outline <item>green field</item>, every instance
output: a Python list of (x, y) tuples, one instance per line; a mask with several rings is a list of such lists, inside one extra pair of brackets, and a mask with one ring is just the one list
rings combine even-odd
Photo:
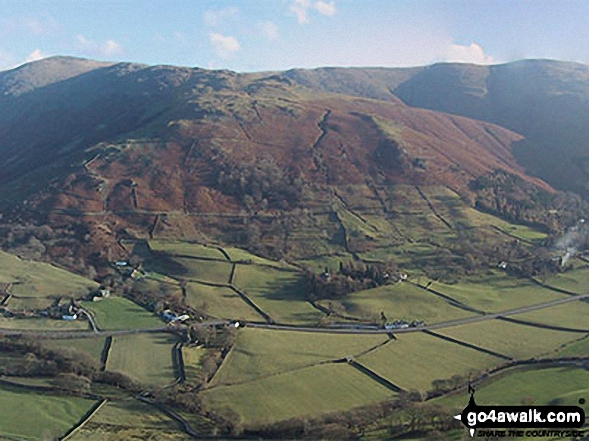
[(76, 424), (95, 404), (94, 400), (77, 397), (61, 396), (30, 391), (25, 388), (16, 387), (0, 386), (0, 431), (3, 439), (31, 440), (54, 439), (62, 436)]
[(185, 371), (186, 379), (187, 383), (191, 384), (197, 381), (199, 377), (201, 372), (201, 368), (200, 363), (202, 357), (205, 353), (206, 349), (199, 347), (194, 347), (184, 346), (182, 349)]
[(162, 273), (175, 278), (190, 279), (213, 283), (224, 284), (228, 283), (232, 264), (226, 261), (217, 261), (203, 260), (191, 258), (172, 257), (174, 264), (160, 270)]
[(444, 335), (485, 348), (513, 358), (524, 359), (550, 353), (565, 343), (578, 339), (580, 335), (576, 333), (557, 331), (522, 325), (499, 320), (489, 320), (481, 322), (442, 329), (438, 333)]
[(149, 243), (150, 248), (155, 251), (159, 251), (174, 255), (181, 255), (214, 259), (225, 260), (225, 256), (217, 249), (213, 247), (188, 242), (159, 240), (150, 240)]
[(239, 248), (231, 247), (222, 247), (227, 253), (230, 257), (232, 261), (240, 261), (247, 262), (253, 264), (270, 266), (280, 268), (295, 269), (297, 268), (284, 262), (280, 262), (272, 260), (267, 259), (253, 254), (245, 250)]
[(432, 382), (437, 379), (448, 379), (455, 375), (466, 375), (473, 371), (478, 371), (501, 363), (505, 360), (423, 333), (412, 333), (397, 336), (397, 339), (377, 350), (357, 358), (356, 360), (403, 389), (429, 390), (432, 386)]
[(387, 340), (387, 335), (361, 335), (327, 334), (307, 332), (277, 331), (260, 329), (245, 328), (238, 332), (235, 345), (213, 379), (213, 384), (223, 384), (236, 383), (282, 372), (331, 360), (359, 354)]
[(272, 422), (302, 416), (308, 416), (350, 409), (362, 405), (393, 398), (396, 394), (345, 363), (340, 364), (327, 364), (305, 368), (232, 386), (221, 386), (206, 390), (201, 395), (207, 405), (217, 411), (222, 413), (224, 409), (233, 409), (246, 425)]
[(545, 282), (547, 285), (580, 294), (584, 294), (589, 293), (589, 267), (585, 264), (581, 268), (570, 270), (563, 273), (560, 273), (546, 279)]
[(576, 340), (568, 343), (564, 345), (557, 350), (556, 354), (561, 357), (587, 357), (587, 354), (589, 354), (589, 338), (587, 335), (583, 335)]
[(44, 347), (65, 351), (72, 351), (87, 354), (90, 358), (98, 363), (100, 361), (102, 352), (105, 344), (105, 337), (100, 337), (98, 338), (82, 338), (41, 340), (39, 341)]
[(524, 225), (510, 223), (500, 218), (474, 209), (469, 207), (464, 207), (460, 209), (460, 214), (465, 218), (471, 226), (479, 227), (492, 226), (496, 228), (500, 231), (514, 237), (522, 239), (525, 241), (535, 242), (539, 242), (543, 240), (548, 236), (545, 233)]
[(46, 263), (27, 260), (23, 260), (11, 254), (0, 251), (0, 283), (13, 283), (9, 293), (19, 296), (28, 297), (69, 297), (80, 298), (86, 296), (90, 290), (98, 289), (98, 284), (75, 274)]
[(229, 288), (223, 287), (214, 287), (196, 283), (188, 283), (186, 287), (186, 301), (188, 305), (206, 313), (212, 317), (228, 319), (237, 319), (249, 321), (260, 321), (264, 318), (259, 314), (233, 291)]
[(89, 330), (89, 322), (86, 320), (66, 321), (57, 319), (41, 318), (12, 318), (0, 317), (0, 328), (8, 329), (31, 330), (37, 330), (58, 331), (67, 330), (80, 331)]
[[(575, 367), (553, 367), (549, 368), (516, 368), (505, 371), (477, 386), (475, 398), (478, 405), (519, 405), (524, 403), (538, 405), (579, 405), (578, 400), (589, 395), (589, 371)], [(438, 404), (461, 410), (468, 402), (468, 394), (464, 392), (446, 397), (434, 400)], [(584, 404), (585, 412), (589, 411), (589, 404)]]
[(455, 284), (449, 284), (438, 282), (432, 283), (431, 288), (471, 307), (487, 312), (497, 312), (515, 309), (525, 306), (538, 304), (566, 298), (565, 294), (558, 293), (542, 287), (530, 281), (509, 276), (502, 272), (495, 271), (491, 274), (464, 279)]
[(305, 300), (304, 281), (300, 273), (269, 268), (252, 265), (237, 265), (234, 285), (246, 292), (253, 302), (277, 322), (284, 323), (314, 323), (321, 319), (324, 315), (313, 307)]
[(319, 301), (321, 305), (328, 307), (330, 303), (337, 305), (348, 315), (378, 321), (380, 317), (380, 313), (384, 312), (389, 321), (400, 319), (409, 321), (414, 320), (423, 320), (428, 324), (449, 321), (473, 315), (474, 314), (451, 305), (446, 301), (409, 283), (399, 283), (349, 294), (344, 301)]
[(515, 315), (509, 317), (513, 318), (548, 325), (580, 329), (589, 331), (589, 303), (582, 301), (576, 301), (552, 307)]
[(175, 441), (185, 440), (186, 436), (177, 423), (153, 407), (135, 400), (129, 399), (123, 401), (109, 402), (105, 405), (72, 437), (70, 441), (101, 440), (153, 439)]
[(48, 298), (36, 297), (22, 298), (18, 298), (13, 296), (9, 300), (5, 305), (9, 310), (14, 312), (32, 310), (44, 310), (53, 305), (55, 299)]
[(135, 335), (123, 336), (114, 338), (106, 366), (107, 370), (121, 372), (142, 383), (161, 387), (170, 384), (174, 381), (174, 369), (172, 359), (172, 351), (173, 345), (176, 341), (174, 337), (166, 334), (133, 334)]
[(164, 327), (165, 323), (155, 315), (129, 300), (122, 297), (111, 296), (100, 301), (94, 302), (89, 301), (81, 302), (82, 306), (87, 309), (92, 313), (99, 328), (103, 330), (116, 330), (129, 329), (152, 328)]

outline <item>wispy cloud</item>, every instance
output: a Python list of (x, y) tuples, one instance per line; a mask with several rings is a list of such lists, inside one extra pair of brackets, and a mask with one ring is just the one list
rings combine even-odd
[(274, 41), (279, 38), (279, 30), (277, 25), (271, 21), (264, 21), (257, 24), (261, 34), (269, 40)]
[(215, 10), (206, 10), (203, 15), (203, 19), (205, 23), (209, 26), (214, 27), (218, 26), (221, 22), (227, 19), (235, 18), (239, 13), (239, 9), (236, 7), (226, 7), (221, 9)]
[(44, 54), (41, 50), (37, 48), (26, 57), (25, 61), (26, 63), (36, 61), (41, 59), (46, 58), (46, 54)]
[(227, 36), (217, 33), (210, 33), (210, 41), (214, 49), (218, 56), (225, 59), (230, 57), (234, 53), (240, 49), (240, 45), (238, 41), (235, 37), (231, 36)]
[(327, 16), (333, 16), (336, 12), (335, 2), (333, 1), (327, 2), (323, 0), (319, 0), (314, 4), (314, 8), (321, 14)]
[(495, 62), (492, 56), (488, 55), (479, 44), (473, 42), (469, 45), (465, 45), (451, 44), (447, 49), (444, 59), (444, 61), (480, 64), (491, 64)]
[(297, 17), (297, 22), (300, 24), (306, 24), (310, 23), (309, 13), (311, 10), (315, 10), (320, 14), (326, 16), (333, 16), (337, 12), (334, 0), (329, 1), (321, 0), (314, 1), (308, 0), (294, 0), (290, 7), (290, 11)]
[(120, 43), (113, 39), (109, 39), (102, 42), (96, 42), (80, 34), (76, 36), (76, 40), (81, 51), (90, 56), (94, 56), (107, 57), (119, 55), (123, 53), (123, 48)]

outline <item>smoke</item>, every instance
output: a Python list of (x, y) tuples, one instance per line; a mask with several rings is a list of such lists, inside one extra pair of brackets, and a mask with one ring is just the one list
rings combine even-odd
[(561, 262), (561, 266), (565, 266), (571, 258), (577, 253), (579, 248), (586, 240), (589, 234), (589, 232), (585, 223), (585, 219), (581, 219), (576, 225), (572, 227), (556, 241), (554, 245), (555, 249), (564, 252)]

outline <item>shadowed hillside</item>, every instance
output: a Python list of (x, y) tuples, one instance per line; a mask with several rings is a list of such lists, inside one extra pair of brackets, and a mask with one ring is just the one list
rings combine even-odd
[(437, 64), (432, 66), (406, 69), (326, 69), (289, 71), (284, 74), (300, 83), (316, 89), (386, 100), (391, 100), (392, 95), (400, 98), (408, 105), (456, 114), (501, 125), (526, 137), (513, 148), (516, 159), (532, 175), (540, 177), (555, 187), (564, 190), (571, 190), (584, 194), (589, 180), (589, 127), (586, 116), (589, 110), (589, 67), (582, 64), (545, 60), (526, 60), (502, 65), (484, 66), (461, 64)]

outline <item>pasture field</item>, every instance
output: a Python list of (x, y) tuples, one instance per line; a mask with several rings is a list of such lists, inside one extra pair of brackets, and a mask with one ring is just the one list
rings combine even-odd
[(454, 375), (466, 375), (501, 363), (505, 360), (455, 343), (446, 341), (440, 338), (422, 333), (410, 333), (412, 334), (397, 335), (397, 339), (376, 350), (361, 356), (355, 360), (371, 369), (401, 388), (407, 390), (415, 389), (424, 391), (432, 388), (432, 382), (437, 379), (449, 379)]
[(503, 233), (516, 238), (535, 243), (540, 242), (546, 238), (547, 234), (528, 226), (511, 223), (500, 218), (487, 213), (482, 212), (473, 208), (463, 206), (459, 212), (467, 221), (472, 227), (483, 227), (490, 226), (496, 228)]
[(170, 384), (174, 381), (174, 369), (172, 355), (173, 344), (177, 341), (174, 337), (167, 334), (136, 334), (114, 338), (108, 359), (106, 369), (110, 371), (116, 371), (121, 372), (142, 383), (161, 387)]
[(93, 314), (98, 327), (102, 330), (116, 330), (165, 327), (165, 323), (155, 315), (129, 300), (125, 298), (116, 296), (112, 296), (96, 302), (88, 301), (81, 302), (82, 306), (87, 309)]
[(558, 293), (538, 285), (531, 281), (509, 276), (502, 272), (494, 271), (489, 274), (463, 279), (454, 284), (435, 282), (431, 286), (431, 288), (471, 307), (487, 312), (499, 312), (519, 308), (525, 306), (538, 304), (566, 298), (566, 294)]
[[(488, 379), (476, 387), (476, 401), (478, 405), (518, 405), (522, 404), (547, 405), (579, 405), (578, 399), (589, 395), (589, 371), (576, 367), (527, 368), (510, 369)], [(433, 400), (435, 403), (461, 411), (468, 402), (468, 395), (466, 391)], [(589, 403), (584, 405), (585, 412), (589, 412)]]
[[(29, 391), (25, 388), (18, 387), (0, 386), (0, 429), (3, 438), (25, 440), (57, 439), (61, 437), (83, 417), (92, 407), (97, 402), (86, 398), (47, 394), (36, 391)], [(22, 423), (26, 420), (26, 424)]]
[(511, 318), (523, 320), (542, 324), (586, 330), (589, 332), (589, 303), (584, 301), (576, 301), (543, 309), (510, 316)]
[(436, 255), (439, 251), (436, 247), (424, 242), (416, 242), (412, 243), (407, 243), (381, 248), (375, 248), (371, 250), (359, 253), (359, 257), (368, 262), (381, 262), (394, 261), (401, 269), (409, 269), (416, 270), (416, 273), (420, 273), (419, 264), (420, 260), (427, 260)]
[(346, 363), (312, 366), (231, 386), (221, 386), (208, 389), (202, 392), (201, 396), (207, 405), (221, 413), (226, 409), (234, 410), (246, 425), (263, 424), (303, 416), (319, 415), (325, 413), (345, 410), (371, 403), (393, 398), (396, 394)]
[(589, 336), (583, 336), (578, 339), (570, 342), (564, 345), (557, 350), (557, 355), (563, 357), (587, 357), (587, 354), (589, 354)]
[(310, 217), (302, 216), (297, 220), (301, 223), (296, 225), (289, 231), (289, 244), (292, 250), (293, 256), (300, 260), (312, 259), (318, 256), (332, 255), (339, 253), (345, 253), (344, 240), (340, 226), (332, 218), (331, 214), (318, 214)]
[(154, 439), (172, 441), (187, 439), (177, 423), (155, 408), (139, 401), (131, 399), (126, 400), (108, 402), (70, 439), (74, 441), (97, 440), (104, 441), (130, 439)]
[(105, 345), (105, 340), (104, 336), (99, 338), (82, 338), (41, 340), (39, 341), (44, 347), (65, 351), (72, 351), (84, 353), (90, 356), (92, 360), (99, 362)]
[(5, 305), (10, 311), (21, 311), (40, 310), (44, 310), (54, 304), (54, 299), (48, 298), (33, 297), (23, 298), (12, 296)]
[(434, 237), (438, 240), (442, 240), (454, 235), (454, 234), (446, 225), (429, 210), (426, 205), (426, 211), (421, 214), (394, 214), (391, 220), (405, 237), (408, 237), (414, 240), (425, 239)]
[(193, 279), (211, 283), (228, 284), (232, 265), (226, 261), (210, 261), (191, 258), (174, 257), (171, 257), (176, 265), (169, 273), (163, 273), (175, 278)]
[(362, 335), (326, 334), (307, 332), (277, 331), (262, 329), (245, 328), (238, 331), (235, 345), (213, 379), (213, 385), (237, 383), (328, 361), (357, 355), (388, 340), (387, 335)]
[(89, 330), (89, 322), (86, 320), (66, 321), (57, 319), (41, 318), (12, 318), (0, 317), (0, 328), (8, 329), (31, 330), (61, 331), (65, 330), (80, 331), (84, 331)]
[(378, 321), (383, 311), (389, 321), (400, 319), (409, 321), (414, 320), (423, 320), (426, 324), (430, 324), (454, 320), (474, 315), (472, 313), (451, 305), (446, 301), (411, 284), (399, 282), (393, 285), (387, 285), (376, 288), (350, 294), (343, 301), (319, 301), (321, 305), (328, 307), (330, 303), (338, 305), (344, 310), (345, 315)]
[(557, 331), (516, 324), (501, 320), (489, 320), (481, 322), (447, 328), (438, 331), (438, 333), (465, 342), (517, 359), (525, 359), (551, 353), (562, 345), (580, 338), (580, 333)]
[(24, 297), (67, 297), (80, 298), (85, 296), (90, 291), (98, 288), (98, 284), (93, 281), (46, 263), (20, 259), (14, 255), (0, 251), (0, 283), (12, 283), (10, 290), (11, 294)]
[(189, 282), (186, 287), (186, 301), (188, 305), (203, 311), (208, 315), (218, 318), (231, 319), (237, 319), (251, 321), (258, 321), (265, 320), (260, 315), (230, 288), (222, 287), (214, 287), (193, 282)]
[(173, 255), (181, 255), (213, 259), (226, 260), (225, 256), (220, 251), (214, 247), (210, 246), (182, 241), (171, 241), (155, 239), (149, 241), (150, 248), (154, 251), (158, 251)]
[(275, 267), (278, 268), (283, 268), (296, 270), (296, 267), (292, 266), (285, 262), (281, 262), (264, 258), (251, 253), (243, 249), (232, 247), (223, 247), (223, 248), (234, 262), (239, 261), (247, 262), (252, 264)]
[(570, 270), (563, 273), (556, 274), (548, 278), (544, 281), (547, 285), (575, 293), (580, 294), (584, 294), (589, 293), (589, 268), (585, 263), (583, 266), (576, 269)]
[(187, 383), (192, 383), (196, 381), (199, 376), (201, 371), (200, 360), (207, 350), (201, 347), (196, 347), (184, 346), (182, 349), (183, 358)]
[(304, 281), (301, 273), (251, 265), (237, 265), (234, 284), (245, 292), (254, 303), (277, 322), (282, 323), (315, 323), (325, 315), (314, 308), (305, 300)]
[(346, 262), (354, 260), (352, 254), (346, 253), (337, 253), (337, 254), (326, 256), (318, 256), (314, 258), (310, 259), (298, 260), (295, 262), (299, 265), (303, 265), (307, 267), (312, 271), (319, 273), (323, 272), (326, 268), (330, 271), (337, 271), (339, 268), (339, 262)]

